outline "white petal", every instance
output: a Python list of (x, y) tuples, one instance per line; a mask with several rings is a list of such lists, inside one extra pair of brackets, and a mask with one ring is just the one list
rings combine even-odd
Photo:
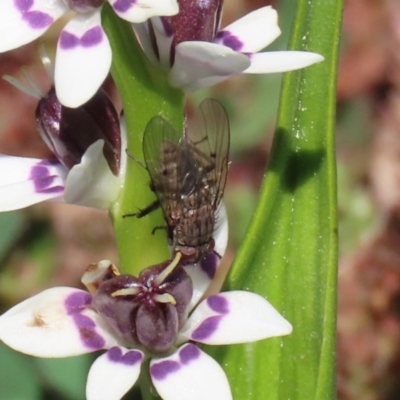
[(108, 0), (114, 9), (114, 10), (120, 17), (133, 23), (138, 23), (146, 21), (149, 18), (156, 16), (169, 16), (177, 14), (179, 11), (179, 7), (176, 0)]
[(121, 188), (121, 183), (122, 175), (118, 177), (114, 176), (110, 169), (106, 159), (103, 154), (104, 141), (100, 139), (91, 145), (84, 154), (80, 163), (74, 166), (69, 173), (66, 181), (64, 197), (66, 202), (68, 203), (104, 209), (109, 209), (112, 204), (117, 198)]
[(262, 74), (267, 73), (271, 73), (291, 71), (303, 68), (322, 61), (325, 60), (323, 56), (317, 53), (298, 51), (279, 51), (275, 52), (267, 52), (252, 54), (250, 56), (251, 63), (250, 67), (245, 70), (244, 73)]
[(153, 27), (154, 36), (156, 44), (158, 51), (158, 60), (161, 65), (168, 69), (171, 67), (171, 48), (173, 40), (173, 35), (167, 32), (161, 18), (154, 18), (150, 21)]
[(31, 355), (41, 357), (63, 357), (83, 354), (118, 345), (116, 339), (109, 333), (102, 320), (94, 310), (88, 308), (91, 302), (91, 295), (84, 291), (66, 287), (56, 287), (42, 292), (16, 305), (0, 317), (0, 340), (13, 349)]
[(215, 42), (221, 44), (228, 46), (234, 50), (246, 53), (256, 52), (262, 50), (276, 39), (281, 33), (281, 31), (278, 25), (278, 16), (276, 11), (270, 6), (265, 6), (250, 13), (231, 24), (218, 33)]
[(213, 234), (213, 238), (215, 243), (214, 251), (222, 257), (224, 256), (226, 249), (228, 241), (228, 233), (229, 229), (226, 208), (223, 202), (222, 202), (219, 207), (216, 213), (216, 222)]
[(202, 400), (207, 399), (214, 400), (231, 400), (232, 396), (228, 380), (224, 372), (218, 363), (208, 355), (192, 344), (186, 344), (180, 348), (177, 352), (170, 356), (159, 360), (153, 359), (150, 365), (150, 373), (154, 385), (157, 391), (163, 400)]
[(170, 73), (169, 77), (171, 85), (189, 90), (195, 90), (204, 87), (211, 86), (224, 80), (233, 75), (240, 73), (249, 67), (251, 61), (244, 55), (234, 51), (228, 47), (207, 42), (193, 41), (181, 42), (176, 46), (175, 61)]
[(142, 23), (134, 24), (133, 25), (134, 31), (135, 31), (142, 48), (145, 53), (149, 59), (152, 63), (158, 63), (158, 59), (155, 53), (154, 52), (149, 33), (148, 25), (150, 21)]
[(21, 46), (34, 40), (43, 34), (50, 26), (58, 18), (69, 10), (61, 0), (52, 1), (44, 0), (0, 0), (0, 52), (4, 52)]
[(267, 301), (262, 297), (254, 293), (243, 291), (232, 291), (212, 296), (201, 302), (193, 312), (180, 333), (179, 342), (193, 340), (203, 343), (216, 345), (225, 344), (246, 343), (277, 336), (286, 335), (292, 333), (292, 327), (290, 323), (282, 317), (276, 309)]
[(64, 185), (65, 177), (68, 172), (66, 168), (57, 161), (0, 155), (0, 171), (4, 171), (0, 175), (0, 211), (8, 211), (22, 208), (50, 199), (55, 199), (62, 198), (64, 190)]
[(100, 8), (91, 14), (78, 14), (65, 26), (60, 35), (57, 48), (55, 67), (55, 81), (56, 91), (58, 98), (63, 105), (74, 108), (79, 106), (88, 101), (96, 92), (107, 76), (111, 65), (112, 56), (111, 49), (108, 39), (101, 25), (101, 21)]
[(185, 270), (190, 277), (192, 281), (193, 285), (193, 292), (191, 301), (189, 306), (189, 310), (193, 309), (207, 290), (209, 287), (215, 275), (221, 261), (221, 257), (214, 251), (209, 253), (208, 253), (206, 257), (202, 260), (195, 264), (190, 264), (185, 266)]
[(126, 392), (133, 386), (139, 377), (141, 364), (143, 360), (143, 353), (138, 350), (129, 350), (123, 347), (112, 347), (108, 352), (102, 355), (93, 363), (89, 372), (86, 390), (86, 396), (87, 400), (120, 400)]

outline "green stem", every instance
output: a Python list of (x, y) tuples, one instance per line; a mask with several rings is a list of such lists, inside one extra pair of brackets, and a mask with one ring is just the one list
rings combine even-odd
[[(183, 127), (184, 109), (184, 93), (180, 90), (171, 87), (168, 82), (166, 71), (157, 66), (150, 63), (141, 48), (133, 32), (131, 25), (117, 17), (109, 5), (105, 4), (103, 8), (102, 23), (109, 39), (113, 53), (113, 61), (111, 71), (122, 100), (127, 128), (128, 150), (137, 160), (143, 160), (142, 141), (145, 128), (152, 117), (160, 115), (169, 120), (176, 129), (181, 131)], [(133, 159), (129, 157), (125, 180), (121, 194), (111, 211), (120, 259), (120, 266), (122, 271), (136, 274), (148, 266), (162, 261), (169, 257), (165, 235), (158, 231), (155, 235), (151, 233), (154, 227), (166, 225), (160, 210), (141, 219), (135, 217), (123, 218), (125, 214), (133, 213), (154, 201), (155, 195), (149, 189), (149, 177), (147, 172)]]
[(140, 386), (143, 400), (162, 400), (160, 396), (158, 394), (152, 383), (152, 382), (150, 374), (150, 358), (143, 363), (141, 370), (140, 379)]

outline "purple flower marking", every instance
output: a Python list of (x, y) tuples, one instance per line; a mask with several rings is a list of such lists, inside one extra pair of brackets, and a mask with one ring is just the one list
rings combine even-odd
[(86, 48), (90, 47), (95, 46), (102, 42), (103, 38), (103, 32), (101, 26), (97, 26), (92, 28), (86, 32), (85, 33), (80, 40), (82, 47)]
[(226, 31), (219, 31), (216, 37), (217, 40), (222, 42), (222, 44), (230, 48), (235, 51), (240, 51), (243, 47), (243, 43), (235, 36), (230, 33), (232, 32)]
[(142, 358), (142, 356), (140, 352), (133, 350), (127, 352), (127, 353), (123, 354), (121, 349), (118, 347), (112, 347), (107, 353), (107, 355), (110, 361), (123, 364), (128, 366), (132, 366), (139, 362), (141, 362)]
[(72, 49), (80, 45), (85, 48), (86, 48), (98, 45), (103, 39), (103, 32), (101, 26), (96, 26), (85, 32), (83, 36), (80, 38), (66, 31), (63, 31), (60, 36), (59, 41), (60, 47), (65, 50)]
[(86, 316), (81, 314), (76, 314), (72, 316), (72, 317), (76, 326), (79, 331), (80, 337), (84, 345), (90, 349), (94, 350), (98, 350), (103, 349), (105, 345), (105, 341), (103, 337), (98, 334), (95, 329), (96, 325), (93, 320)]
[(51, 171), (49, 169), (46, 164), (39, 163), (32, 167), (29, 179), (33, 180), (34, 187), (35, 193), (62, 193), (64, 189), (63, 187), (58, 185), (56, 186), (52, 186), (57, 177), (55, 175), (51, 175)]
[(68, 315), (71, 315), (82, 312), (85, 309), (90, 305), (92, 301), (92, 297), (89, 293), (78, 291), (68, 296), (65, 301), (64, 304), (66, 308)]
[(204, 320), (196, 330), (194, 330), (191, 336), (191, 339), (197, 341), (202, 341), (207, 338), (211, 337), (218, 328), (219, 324), (223, 317), (224, 316), (214, 316), (208, 318)]
[(118, 0), (114, 3), (113, 7), (115, 10), (122, 13), (127, 11), (135, 4), (137, 0)]
[(196, 359), (200, 357), (200, 351), (196, 346), (192, 344), (189, 344), (180, 349), (179, 354), (180, 359), (181, 363), (185, 365), (190, 363), (191, 361)]
[(79, 40), (76, 36), (66, 31), (62, 31), (59, 38), (59, 43), (61, 48), (65, 50), (73, 48), (77, 46), (78, 46)]
[(211, 281), (214, 278), (220, 258), (217, 253), (213, 251), (213, 252), (208, 253), (206, 257), (200, 262), (200, 267), (206, 274)]
[(179, 363), (175, 361), (169, 360), (165, 360), (158, 363), (153, 364), (150, 369), (150, 371), (152, 378), (158, 380), (162, 380), (166, 378), (169, 374), (178, 371), (181, 367)]
[(34, 4), (34, 0), (14, 0), (14, 4), (16, 8), (20, 11), (22, 15), (22, 19), (28, 23), (31, 28), (36, 29), (43, 29), (51, 25), (54, 20), (52, 16), (40, 11), (29, 11)]
[(167, 37), (171, 37), (173, 34), (174, 33), (172, 28), (170, 24), (169, 23), (166, 18), (162, 18), (161, 16), (161, 20), (164, 32)]
[(42, 194), (51, 193), (58, 193), (62, 194), (64, 190), (63, 186), (56, 185), (58, 186), (52, 186), (53, 183), (56, 177), (52, 176), (48, 176), (50, 177), (43, 178), (39, 180), (34, 181), (34, 188), (36, 193), (44, 193)]
[(33, 5), (33, 0), (14, 0), (14, 4), (17, 9), (23, 13), (29, 10)]
[(105, 342), (104, 338), (96, 332), (96, 324), (92, 319), (82, 313), (92, 301), (92, 297), (89, 293), (81, 292), (75, 292), (66, 298), (64, 304), (68, 314), (73, 320), (79, 332), (80, 337), (84, 345), (90, 349), (97, 350), (104, 348)]
[(221, 314), (225, 314), (229, 313), (229, 305), (227, 300), (224, 296), (214, 295), (207, 298), (207, 303), (208, 305), (212, 310)]
[(53, 23), (54, 19), (49, 15), (45, 13), (38, 11), (29, 11), (23, 13), (22, 18), (28, 23), (31, 28), (36, 29), (43, 29), (49, 26)]

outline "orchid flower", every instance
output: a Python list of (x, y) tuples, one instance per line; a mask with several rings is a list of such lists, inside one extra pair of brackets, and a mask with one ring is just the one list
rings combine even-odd
[(222, 30), (218, 30), (221, 17), (222, 0), (209, 1), (206, 6), (203, 1), (179, 0), (180, 12), (174, 17), (154, 17), (143, 23), (133, 25), (139, 37), (143, 48), (151, 61), (159, 63), (169, 70), (169, 79), (171, 84), (189, 91), (210, 86), (221, 82), (230, 77), (241, 73), (252, 74), (260, 74), (290, 71), (303, 68), (323, 60), (323, 56), (315, 53), (302, 51), (284, 51), (260, 52), (277, 38), (281, 32), (278, 25), (278, 16), (276, 11), (270, 6), (263, 7), (248, 14)]
[[(63, 105), (69, 107), (77, 107), (88, 101), (97, 91), (109, 72), (112, 58), (111, 49), (108, 39), (101, 25), (101, 10), (104, 0), (0, 0), (0, 53), (17, 48), (34, 40), (40, 36), (59, 18), (72, 10), (76, 13), (63, 29), (58, 40), (55, 69), (55, 84), (57, 96)], [(116, 13), (122, 18), (131, 22), (142, 22), (152, 16), (161, 15), (167, 16), (176, 14), (178, 10), (177, 0), (108, 0)]]
[(192, 280), (185, 271), (199, 266), (183, 266), (179, 264), (180, 252), (173, 261), (147, 268), (136, 278), (129, 275), (120, 275), (117, 269), (107, 260), (89, 267), (81, 280), (91, 292), (65, 287), (58, 287), (47, 290), (15, 306), (0, 317), (0, 340), (15, 350), (38, 357), (64, 357), (106, 350), (91, 366), (87, 380), (86, 395), (88, 400), (105, 399), (109, 400), (120, 399), (135, 383), (139, 377), (142, 362), (150, 358), (150, 374), (153, 385), (164, 400), (188, 399), (195, 400), (211, 399), (230, 400), (232, 396), (228, 380), (222, 368), (216, 361), (195, 345), (197, 343), (213, 345), (246, 343), (291, 333), (292, 326), (261, 296), (246, 291), (232, 291), (211, 296), (201, 302), (192, 310), (190, 297), (197, 280)]
[(33, 87), (26, 87), (13, 77), (5, 77), (14, 85), (39, 99), (36, 114), (37, 126), (43, 139), (58, 159), (53, 160), (19, 157), (0, 154), (0, 167), (3, 172), (0, 176), (0, 211), (16, 210), (46, 200), (53, 199), (86, 206), (108, 209), (117, 198), (121, 187), (126, 165), (126, 153), (120, 150), (125, 146), (125, 133), (124, 122), (120, 124), (118, 115), (111, 101), (105, 92), (100, 90), (85, 104), (77, 108), (67, 108), (60, 103), (53, 88), (46, 94), (38, 87), (25, 70), (24, 75)]

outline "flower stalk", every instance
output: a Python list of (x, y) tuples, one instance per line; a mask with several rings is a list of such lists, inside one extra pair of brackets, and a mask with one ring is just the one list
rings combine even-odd
[[(129, 24), (116, 17), (109, 5), (105, 4), (103, 8), (103, 18), (102, 22), (113, 50), (113, 60), (111, 71), (122, 100), (127, 128), (128, 151), (139, 160), (143, 161), (142, 142), (145, 128), (150, 119), (157, 115), (163, 116), (179, 131), (183, 130), (184, 107), (184, 91), (170, 87), (165, 72), (159, 67), (151, 63), (143, 52)], [(111, 214), (115, 230), (120, 259), (121, 270), (127, 273), (136, 274), (146, 266), (157, 263), (168, 257), (165, 234), (161, 232), (152, 233), (153, 227), (165, 225), (160, 211), (155, 212), (144, 218), (122, 218), (126, 214), (136, 212), (139, 208), (143, 208), (156, 199), (149, 187), (150, 180), (147, 172), (136, 160), (130, 159), (128, 163), (125, 182), (119, 199), (111, 210)], [(149, 241), (152, 245), (152, 250), (146, 251)]]

